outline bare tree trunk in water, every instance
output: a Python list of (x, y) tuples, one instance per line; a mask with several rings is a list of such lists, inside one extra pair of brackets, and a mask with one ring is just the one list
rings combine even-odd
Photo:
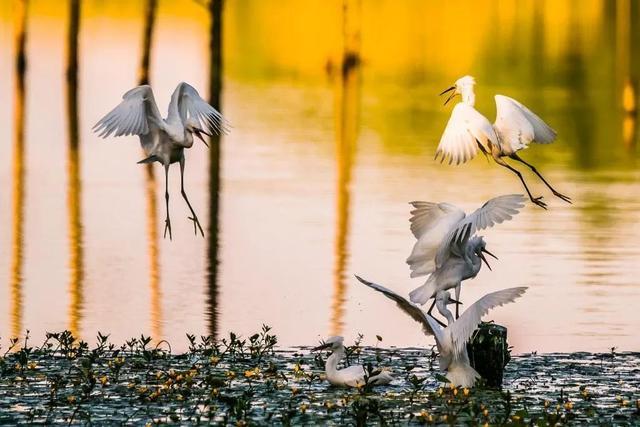
[[(156, 180), (152, 162), (144, 165), (146, 186), (145, 190), (146, 196), (148, 254), (149, 258), (149, 282), (151, 302), (150, 307), (151, 331), (153, 338), (157, 341), (162, 340), (162, 312), (160, 278), (157, 209)], [(144, 16), (145, 16), (141, 59), (138, 74), (138, 85), (145, 85), (150, 83), (150, 62), (154, 29), (157, 12), (157, 0), (146, 0)]]
[[(209, 219), (207, 256), (208, 260), (208, 280), (209, 334), (216, 337), (218, 327), (217, 320), (218, 286), (217, 280), (218, 272), (219, 206), (220, 184), (220, 157), (221, 153), (220, 146), (221, 139), (219, 135), (215, 135), (210, 138), (209, 187)], [(210, 18), (209, 50), (210, 54), (209, 87), (209, 103), (220, 112), (220, 99), (222, 87), (222, 24), (223, 0), (210, 0), (208, 7)]]
[(81, 5), (80, 0), (71, 0), (67, 43), (66, 93), (68, 130), (68, 194), (67, 198), (69, 219), (69, 265), (70, 271), (69, 290), (71, 298), (69, 312), (69, 329), (77, 337), (80, 332), (80, 325), (83, 296), (82, 286), (83, 278), (83, 255), (81, 205), (81, 168), (79, 147), (78, 78), (78, 41), (80, 29), (80, 21)]
[(28, 0), (16, 0), (15, 5), (15, 71), (14, 94), (14, 146), (12, 163), (13, 167), (12, 214), (12, 247), (10, 285), (11, 313), (11, 337), (19, 337), (22, 331), (23, 310), (22, 301), (23, 240), (24, 218), (25, 182), (24, 166), (25, 162), (24, 131), (24, 118), (26, 91), (25, 85), (26, 65), (26, 42), (27, 36), (26, 31)]

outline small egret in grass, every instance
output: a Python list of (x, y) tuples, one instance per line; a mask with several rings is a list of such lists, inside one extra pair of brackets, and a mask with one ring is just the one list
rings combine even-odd
[[(480, 270), (482, 260), (490, 268), (484, 253), (497, 258), (486, 249), (484, 238), (473, 235), (478, 231), (510, 219), (519, 212), (524, 205), (524, 195), (504, 195), (489, 200), (481, 207), (469, 215), (459, 208), (448, 203), (412, 202), (411, 230), (417, 240), (407, 261), (410, 267), (412, 277), (430, 274), (425, 284), (410, 292), (410, 301), (424, 305), (430, 298), (434, 298), (439, 291), (455, 288), (455, 299), (459, 301), (461, 282), (477, 275)], [(436, 301), (434, 300), (427, 313), (431, 313)], [(458, 315), (458, 303), (456, 307), (456, 318)]]
[(320, 350), (329, 348), (333, 351), (328, 358), (325, 365), (325, 371), (328, 381), (333, 385), (338, 386), (359, 387), (367, 384), (376, 385), (384, 385), (388, 384), (393, 380), (393, 376), (386, 370), (376, 370), (367, 379), (368, 373), (366, 369), (363, 365), (354, 365), (341, 369), (337, 369), (337, 365), (346, 354), (343, 342), (343, 337), (337, 336), (329, 338), (321, 345), (312, 350)]
[(528, 108), (514, 99), (501, 95), (495, 95), (497, 114), (493, 125), (474, 108), (475, 100), (474, 88), (475, 80), (472, 76), (464, 76), (456, 81), (454, 85), (444, 91), (440, 95), (451, 92), (444, 105), (456, 95), (461, 95), (461, 101), (454, 107), (437, 149), (435, 158), (444, 161), (448, 158), (450, 164), (464, 163), (476, 156), (479, 149), (486, 155), (491, 155), (496, 163), (510, 170), (518, 176), (533, 203), (546, 209), (546, 204), (542, 201), (542, 197), (533, 197), (521, 173), (503, 159), (507, 157), (524, 164), (531, 169), (556, 196), (566, 202), (571, 203), (571, 199), (555, 190), (538, 171), (534, 166), (519, 157), (518, 151), (527, 148), (531, 142), (546, 144), (553, 142), (557, 133)]
[(119, 136), (138, 135), (146, 157), (137, 163), (145, 163), (160, 162), (165, 168), (165, 193), (166, 215), (164, 237), (168, 232), (171, 240), (171, 224), (169, 214), (168, 172), (170, 164), (180, 162), (181, 184), (181, 193), (192, 215), (189, 219), (193, 221), (195, 233), (204, 233), (199, 221), (187, 197), (184, 187), (184, 172), (185, 162), (184, 149), (193, 146), (194, 135), (207, 145), (202, 135), (208, 135), (226, 133), (229, 125), (219, 112), (200, 97), (196, 89), (182, 81), (173, 92), (169, 106), (167, 119), (163, 119), (157, 107), (151, 87), (147, 85), (139, 86), (130, 90), (123, 95), (123, 101), (109, 113), (97, 122), (93, 129), (101, 137), (106, 138), (112, 134)]
[[(512, 302), (526, 291), (527, 287), (515, 287), (493, 292), (485, 295), (465, 310), (459, 318), (454, 320), (450, 311), (444, 315), (448, 320), (448, 326), (444, 327), (431, 316), (426, 317), (434, 334), (439, 354), (439, 367), (442, 371), (446, 371), (446, 377), (454, 386), (473, 387), (476, 380), (480, 375), (471, 367), (468, 356), (466, 346), (473, 333), (478, 327), (484, 315), (494, 308)], [(444, 291), (439, 296), (447, 312), (446, 305), (452, 302), (448, 291)]]

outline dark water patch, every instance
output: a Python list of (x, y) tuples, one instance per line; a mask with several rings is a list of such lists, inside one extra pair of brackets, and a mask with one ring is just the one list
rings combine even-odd
[(349, 348), (349, 362), (389, 367), (397, 379), (387, 388), (342, 389), (330, 386), (323, 378), (323, 361), (326, 355), (312, 352), (306, 347), (283, 349), (276, 348), (277, 338), (266, 328), (247, 339), (231, 335), (219, 341), (206, 337), (189, 336), (190, 350), (182, 354), (171, 354), (167, 342), (153, 343), (145, 336), (116, 347), (101, 335), (93, 347), (72, 337), (71, 333), (49, 334), (46, 342), (38, 347), (16, 346), (0, 359), (0, 425), (27, 422), (59, 424), (83, 424), (210, 423), (241, 425), (285, 424), (373, 425), (383, 422), (394, 424), (420, 423), (545, 425), (575, 423), (631, 425), (640, 423), (640, 353), (605, 353), (533, 354), (514, 357), (508, 365), (503, 390), (450, 388), (438, 381), (435, 353), (430, 349), (361, 347), (356, 344)]

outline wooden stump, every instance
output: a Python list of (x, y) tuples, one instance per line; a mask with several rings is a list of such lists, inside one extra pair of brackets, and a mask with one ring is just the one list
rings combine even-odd
[(486, 386), (494, 388), (500, 388), (502, 384), (504, 369), (510, 359), (510, 352), (508, 348), (507, 337), (507, 328), (493, 323), (487, 323), (483, 322), (475, 332), (467, 345), (467, 349), (471, 365), (482, 377)]

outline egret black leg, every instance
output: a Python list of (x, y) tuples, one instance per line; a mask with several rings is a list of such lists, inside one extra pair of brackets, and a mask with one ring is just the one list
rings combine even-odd
[(194, 225), (194, 231), (197, 236), (198, 229), (204, 238), (204, 233), (200, 223), (189, 201), (186, 193), (184, 187), (184, 169), (185, 161), (183, 156), (180, 161), (181, 183), (181, 193), (187, 204), (190, 210), (192, 215), (193, 216), (188, 218), (193, 221)]
[(434, 298), (433, 297), (433, 301), (428, 311), (427, 312), (428, 315), (431, 315), (431, 313), (436, 303), (436, 299)]
[(546, 210), (548, 206), (542, 200), (542, 196), (535, 198), (532, 195), (521, 173), (516, 169), (507, 164), (505, 161), (499, 158), (494, 158), (495, 162), (500, 165), (510, 170), (518, 176), (522, 183), (527, 193), (530, 198), (531, 202), (541, 207)]
[(167, 230), (169, 234), (170, 240), (172, 240), (172, 236), (170, 219), (169, 212), (169, 202), (168, 181), (168, 177), (169, 165), (165, 165), (165, 197), (166, 211), (165, 228), (163, 237), (166, 238)]
[(515, 152), (510, 157), (515, 160), (524, 164), (530, 168), (543, 182), (552, 192), (555, 196), (570, 204), (572, 203), (570, 198), (556, 191), (545, 179), (534, 166), (527, 162), (523, 159), (519, 157)]

